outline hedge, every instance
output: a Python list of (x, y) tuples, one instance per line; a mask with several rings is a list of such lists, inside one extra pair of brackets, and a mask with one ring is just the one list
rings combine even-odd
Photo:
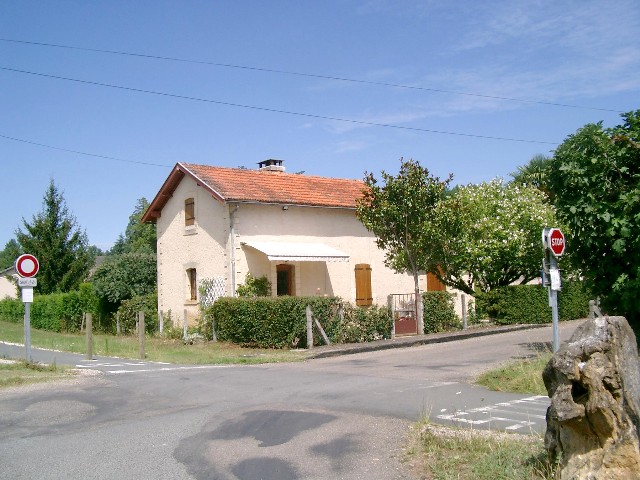
[(152, 333), (158, 329), (158, 321), (157, 304), (158, 306), (157, 292), (150, 294), (138, 296), (122, 301), (118, 311), (122, 333), (131, 333), (135, 331), (136, 327), (137, 313), (141, 311), (144, 312), (145, 332)]
[[(332, 343), (363, 342), (384, 338), (389, 338), (391, 333), (390, 314), (387, 308), (374, 306), (364, 309), (345, 304), (338, 297), (291, 297), (286, 296), (274, 298), (268, 297), (246, 298), (221, 298), (205, 311), (206, 318), (215, 318), (217, 339), (247, 346), (271, 348), (306, 347), (306, 308), (309, 304), (314, 316), (321, 324)], [(319, 344), (323, 341), (319, 334), (314, 333), (314, 343)], [(342, 320), (340, 316), (340, 307), (342, 307)]]
[(433, 333), (457, 329), (461, 327), (460, 320), (455, 312), (454, 303), (454, 294), (444, 291), (432, 291), (430, 292), (424, 292), (422, 296), (423, 300), (424, 333)]
[[(490, 318), (501, 324), (551, 323), (551, 313), (547, 289), (538, 285), (514, 285), (516, 286), (501, 287), (488, 292), (476, 295), (476, 316)], [(589, 311), (589, 301), (592, 297), (591, 293), (582, 282), (573, 282), (565, 281), (558, 296), (559, 320), (570, 320), (588, 317)]]
[[(59, 332), (63, 331), (70, 332), (78, 331), (81, 325), (83, 312), (98, 315), (98, 301), (91, 284), (81, 284), (78, 290), (65, 293), (57, 293), (45, 295), (35, 295), (30, 312), (30, 323), (32, 328)], [(5, 299), (0, 301), (0, 319), (16, 323), (24, 321), (24, 305), (19, 299)]]

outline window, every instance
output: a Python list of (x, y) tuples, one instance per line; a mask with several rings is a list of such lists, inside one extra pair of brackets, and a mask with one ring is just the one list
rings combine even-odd
[(356, 305), (361, 306), (369, 306), (373, 303), (371, 283), (371, 267), (367, 264), (357, 264), (355, 267), (356, 295)]
[(189, 293), (188, 298), (192, 301), (197, 301), (197, 276), (195, 268), (190, 268), (186, 270), (188, 279)]
[(277, 295), (280, 296), (287, 295), (291, 296), (295, 295), (294, 282), (294, 269), (293, 265), (281, 264), (276, 266), (277, 276)]
[(195, 203), (194, 198), (189, 198), (185, 200), (185, 226), (193, 226), (195, 223)]

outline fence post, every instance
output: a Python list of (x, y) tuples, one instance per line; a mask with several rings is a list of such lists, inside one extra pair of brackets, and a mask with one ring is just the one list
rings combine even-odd
[(121, 330), (120, 315), (120, 311), (116, 312), (116, 335), (121, 335)]
[(313, 339), (312, 316), (311, 309), (310, 305), (307, 305), (306, 310), (306, 316), (307, 338), (307, 348), (309, 349), (313, 349)]
[(212, 330), (212, 342), (217, 342), (217, 338), (215, 321), (215, 317), (212, 315), (211, 314)]
[(163, 316), (163, 311), (161, 310), (160, 309), (158, 313), (159, 327), (159, 332), (161, 336), (163, 332), (164, 319)]
[(138, 323), (137, 321), (138, 326), (139, 346), (139, 353), (140, 359), (145, 359), (145, 350), (144, 346), (145, 338), (145, 328), (144, 311), (139, 311), (138, 314)]
[(463, 330), (465, 330), (468, 328), (467, 321), (466, 299), (466, 298), (465, 294), (462, 294), (461, 297), (462, 318), (463, 322)]
[(184, 312), (183, 331), (183, 340), (187, 341), (187, 310), (185, 307)]
[(84, 316), (85, 320), (86, 342), (86, 357), (89, 361), (93, 359), (93, 354), (92, 349), (93, 345), (92, 332), (92, 313), (85, 313)]

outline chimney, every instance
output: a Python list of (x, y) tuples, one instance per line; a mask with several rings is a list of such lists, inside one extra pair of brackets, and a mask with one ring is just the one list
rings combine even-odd
[(268, 159), (258, 163), (259, 171), (272, 172), (284, 172), (285, 168), (283, 165), (283, 160), (273, 159)]

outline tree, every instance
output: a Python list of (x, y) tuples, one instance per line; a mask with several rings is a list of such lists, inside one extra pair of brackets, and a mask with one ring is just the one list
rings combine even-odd
[(18, 244), (15, 239), (10, 239), (5, 245), (4, 249), (0, 253), (0, 271), (9, 268), (13, 266), (15, 261), (18, 257), (22, 253)]
[(538, 154), (531, 158), (531, 159), (526, 165), (518, 167), (518, 171), (510, 174), (513, 178), (514, 182), (520, 185), (527, 185), (536, 187), (548, 196), (550, 195), (549, 185), (549, 174), (552, 158), (544, 155)]
[(145, 197), (141, 197), (137, 202), (133, 212), (130, 216), (124, 235), (120, 234), (115, 244), (109, 252), (109, 254), (118, 254), (136, 252), (154, 253), (157, 251), (156, 238), (156, 229), (154, 224), (148, 223), (147, 224), (141, 223), (141, 219), (149, 204)]
[[(382, 186), (372, 173), (366, 173), (364, 178), (365, 188), (363, 194), (357, 205), (357, 216), (366, 228), (377, 236), (377, 246), (385, 251), (385, 264), (398, 272), (408, 272), (413, 275), (417, 302), (420, 302), (418, 278), (421, 271), (428, 271), (438, 260), (438, 251), (430, 247), (443, 243), (440, 239), (441, 234), (438, 230), (438, 208), (452, 179), (452, 175), (443, 181), (439, 178), (431, 175), (428, 170), (412, 159), (407, 161), (402, 160), (398, 175), (394, 176), (382, 171)], [(421, 308), (417, 308), (419, 328), (423, 326)]]
[(567, 251), (572, 252), (573, 261), (611, 312), (625, 315), (629, 320), (640, 321), (640, 110), (622, 114), (624, 123), (613, 128), (603, 128), (602, 123), (586, 125), (570, 136), (556, 149), (551, 167), (550, 186), (560, 216), (568, 226)]
[(139, 253), (129, 253), (108, 256), (103, 264), (97, 268), (92, 277), (94, 287), (98, 296), (105, 299), (112, 304), (118, 305), (123, 301), (141, 295), (149, 294), (155, 292), (157, 278), (156, 255), (152, 253)]
[(557, 225), (554, 209), (548, 203), (545, 194), (533, 186), (521, 185), (514, 183), (505, 184), (500, 178), (489, 182), (456, 188), (439, 211), (448, 213), (448, 217), (438, 219), (439, 223), (446, 229), (446, 223), (453, 221), (457, 224), (458, 235), (447, 234), (446, 242), (438, 248), (441, 253), (440, 270), (434, 272), (444, 283), (472, 295), (476, 289), (486, 291), (515, 283), (525, 283), (539, 276), (542, 256), (541, 245), (541, 232), (544, 227)]
[(80, 230), (74, 216), (69, 212), (62, 194), (51, 179), (43, 199), (43, 210), (34, 216), (31, 223), (22, 220), (25, 231), (18, 228), (15, 233), (21, 251), (35, 255), (41, 265), (38, 275), (38, 293), (45, 294), (56, 292), (66, 292), (77, 288), (86, 277), (94, 260), (88, 250), (88, 241), (86, 233)]

